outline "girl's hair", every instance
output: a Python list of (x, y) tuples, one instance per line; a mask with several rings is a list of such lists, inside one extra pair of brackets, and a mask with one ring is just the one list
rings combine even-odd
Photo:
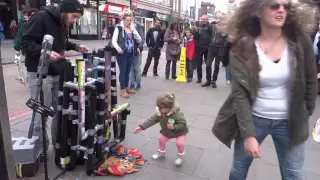
[(186, 27), (185, 32), (188, 31), (191, 33), (192, 33), (192, 32), (191, 28), (187, 28)]
[[(230, 39), (233, 43), (237, 43), (240, 39), (246, 36), (250, 36), (255, 37), (259, 36), (261, 32), (260, 21), (258, 15), (263, 8), (267, 7), (270, 0), (243, 0), (240, 5), (235, 11), (233, 15), (228, 18), (227, 29), (229, 35), (231, 39)], [(285, 23), (282, 28), (284, 33), (286, 37), (293, 39), (298, 35), (306, 32), (307, 23), (308, 25), (314, 21), (314, 12), (311, 7), (304, 3), (291, 3), (291, 7), (287, 11), (287, 15)]]
[(172, 93), (165, 93), (159, 96), (158, 97), (156, 103), (156, 105), (160, 108), (166, 108), (170, 109), (174, 107), (175, 105), (175, 95)]

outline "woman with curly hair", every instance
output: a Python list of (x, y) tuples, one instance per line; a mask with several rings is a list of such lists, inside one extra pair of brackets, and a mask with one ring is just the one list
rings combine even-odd
[(228, 180), (245, 180), (253, 159), (263, 156), (260, 151), (260, 145), (269, 133), (274, 143), (278, 157), (281, 175), (283, 180), (301, 180), (304, 161), (304, 143), (307, 139), (309, 134), (309, 127), (308, 120), (314, 109), (317, 92), (317, 86), (316, 67), (311, 40), (304, 28), (307, 22), (304, 18), (311, 14), (303, 4), (294, 4), (287, 0), (244, 0), (229, 22), (229, 34), (231, 38), (232, 48), (230, 52), (230, 68), (232, 76), (231, 86), (232, 90), (229, 96), (219, 112), (212, 130), (216, 137), (230, 148), (231, 142), (235, 139), (232, 169)]

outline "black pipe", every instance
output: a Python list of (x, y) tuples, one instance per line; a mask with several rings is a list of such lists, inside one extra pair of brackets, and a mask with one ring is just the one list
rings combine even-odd
[[(117, 108), (117, 88), (116, 71), (116, 58), (114, 57), (112, 58), (111, 59), (111, 64), (110, 62), (111, 72), (111, 92), (110, 96), (111, 104), (111, 111), (116, 108)], [(117, 124), (118, 126), (118, 120), (116, 116), (112, 118), (113, 123), (113, 127), (114, 139), (118, 138), (119, 134)]]
[(97, 95), (97, 91), (95, 87), (89, 86), (85, 89), (89, 91), (89, 97), (88, 104), (89, 108), (88, 115), (88, 119), (86, 119), (87, 124), (88, 128), (87, 133), (88, 133), (87, 144), (87, 154), (86, 169), (87, 175), (91, 175), (93, 173), (94, 167), (94, 155), (94, 147), (95, 127), (95, 122), (96, 115)]
[[(96, 84), (97, 89), (97, 93), (98, 97), (96, 110), (97, 112), (97, 124), (102, 126), (105, 127), (105, 120), (106, 114), (105, 101), (106, 97), (105, 90), (105, 84), (104, 82), (96, 81), (95, 86)], [(102, 158), (102, 144), (103, 144), (105, 139), (103, 135), (105, 134), (104, 132), (104, 128), (103, 128), (97, 131), (96, 155), (96, 156), (98, 159)]]
[(55, 165), (61, 168), (60, 158), (60, 154), (61, 148), (60, 150), (61, 140), (61, 132), (62, 114), (63, 96), (63, 90), (64, 76), (65, 66), (62, 66), (59, 70), (59, 79), (58, 96), (58, 102), (56, 116), (57, 126), (57, 130), (55, 146)]
[[(63, 102), (62, 113), (61, 132), (61, 166), (66, 169), (68, 161), (67, 160), (67, 147), (68, 149), (67, 140), (67, 132), (68, 134), (67, 124), (69, 120), (69, 115), (68, 108), (69, 110), (70, 92), (70, 88), (65, 86), (63, 88)], [(64, 75), (64, 82), (66, 82), (70, 81), (70, 77), (71, 65), (70, 63), (66, 63)]]
[(120, 113), (119, 116), (119, 122), (121, 123), (120, 126), (120, 134), (119, 139), (121, 143), (125, 138), (126, 134), (126, 131), (127, 117), (130, 113), (130, 110), (128, 109), (126, 109)]

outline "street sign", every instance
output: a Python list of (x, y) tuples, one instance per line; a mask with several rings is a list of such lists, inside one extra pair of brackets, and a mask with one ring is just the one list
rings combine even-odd
[(132, 2), (132, 7), (130, 8), (134, 9), (137, 9), (138, 7), (138, 0), (131, 0)]
[(176, 81), (179, 82), (187, 82), (186, 73), (186, 48), (184, 47), (181, 48), (180, 61), (178, 71), (178, 75)]
[(190, 7), (190, 18), (194, 20), (195, 18), (195, 7)]

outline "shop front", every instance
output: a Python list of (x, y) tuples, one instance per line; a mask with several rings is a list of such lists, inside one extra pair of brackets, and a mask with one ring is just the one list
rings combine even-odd
[(168, 28), (170, 26), (169, 23), (169, 15), (167, 14), (160, 13), (156, 13), (155, 16), (155, 18), (161, 20), (162, 26), (164, 28)]
[(95, 3), (89, 3), (93, 1), (82, 0), (78, 0), (83, 6), (84, 11), (83, 16), (80, 17), (77, 22), (76, 22), (70, 27), (69, 32), (70, 38), (82, 40), (94, 40), (99, 39), (98, 32), (98, 11), (97, 7)]
[(147, 32), (150, 28), (154, 26), (154, 22), (155, 12), (142, 9), (135, 9), (134, 12), (135, 17), (135, 21), (138, 22), (145, 27), (145, 32)]
[(101, 5), (99, 6), (99, 10), (101, 13), (101, 26), (102, 38), (105, 39), (110, 39), (111, 37), (111, 32), (113, 28), (114, 24), (116, 24), (119, 20), (120, 22), (119, 15), (127, 6), (117, 4), (113, 3), (109, 3), (107, 4)]
[(0, 0), (0, 23), (1, 23), (3, 28), (3, 32), (6, 38), (9, 39), (14, 38), (14, 34), (12, 32), (10, 28), (11, 21), (14, 20), (16, 23), (17, 21), (17, 6), (15, 3), (15, 1), (9, 0)]

